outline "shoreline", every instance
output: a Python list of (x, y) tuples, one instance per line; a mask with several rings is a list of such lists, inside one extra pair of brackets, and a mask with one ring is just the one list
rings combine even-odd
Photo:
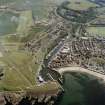
[(66, 72), (75, 72), (79, 73), (77, 72), (84, 73), (85, 73), (93, 76), (97, 78), (98, 79), (100, 79), (104, 81), (105, 84), (105, 75), (101, 74), (98, 73), (91, 70), (86, 69), (81, 67), (63, 67), (65, 68), (53, 69), (53, 70), (59, 73), (61, 76), (62, 78), (62, 75)]

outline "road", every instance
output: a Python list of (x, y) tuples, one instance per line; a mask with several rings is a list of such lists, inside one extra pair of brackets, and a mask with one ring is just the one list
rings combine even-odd
[(52, 50), (51, 51), (47, 56), (46, 58), (49, 59), (47, 61), (49, 65), (50, 63), (53, 59), (55, 56), (56, 58), (56, 56), (62, 47), (63, 47), (64, 43), (65, 42), (60, 41), (58, 45)]
[(86, 73), (92, 75), (101, 79), (105, 82), (105, 75), (103, 74), (98, 73), (84, 68), (80, 67), (63, 67), (65, 68), (56, 69), (54, 70), (60, 73), (61, 74), (63, 74), (65, 72), (75, 72)]

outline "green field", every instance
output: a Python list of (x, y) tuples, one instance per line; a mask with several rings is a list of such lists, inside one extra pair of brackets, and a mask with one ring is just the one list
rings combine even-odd
[[(45, 31), (47, 27), (46, 27), (42, 25), (33, 26), (33, 24), (32, 11), (23, 11), (20, 16), (19, 23), (17, 30), (16, 35), (8, 35), (2, 36), (2, 40), (0, 40), (3, 45), (3, 48), (7, 50), (6, 52), (4, 51), (3, 53), (2, 51), (0, 52), (4, 54), (0, 58), (0, 68), (2, 64), (3, 65), (3, 71), (4, 75), (2, 79), (1, 81), (0, 79), (0, 91), (23, 91), (28, 88), (28, 89), (32, 88), (40, 91), (41, 88), (44, 92), (44, 90), (46, 91), (50, 89), (53, 90), (50, 85), (50, 83), (48, 87), (46, 86), (48, 85), (44, 85), (43, 88), (39, 86), (37, 89), (37, 84), (36, 80), (38, 72), (38, 69), (41, 64), (42, 61), (46, 52), (46, 50), (42, 50), (41, 46), (38, 47), (40, 47), (32, 56), (32, 52), (30, 51), (24, 50), (24, 46), (26, 42), (31, 40), (33, 39), (36, 41), (42, 40), (44, 37), (45, 36), (47, 35)], [(20, 49), (23, 48), (23, 50)], [(55, 87), (54, 90), (56, 87), (55, 85)]]
[(51, 82), (51, 81), (48, 82), (44, 84), (41, 84), (38, 86), (33, 87), (29, 89), (27, 89), (25, 90), (29, 93), (33, 92), (31, 93), (35, 94), (48, 94), (49, 92), (49, 94), (53, 93), (57, 93), (55, 92), (58, 91), (60, 87), (56, 81)]
[(32, 87), (34, 86), (35, 88), (36, 83), (36, 79), (38, 67), (40, 66), (40, 62), (44, 55), (44, 54), (40, 49), (36, 54), (32, 56), (31, 53), (26, 52), (22, 51), (14, 51), (4, 54), (3, 58), (2, 56), (0, 60), (5, 66), (4, 67), (4, 77), (0, 82), (3, 84), (0, 87), (1, 88), (2, 88), (1, 90), (13, 91), (14, 90), (23, 90), (27, 88), (28, 87)]
[(92, 35), (94, 35), (105, 36), (105, 27), (88, 27), (87, 29), (87, 33), (88, 32)]
[(94, 3), (90, 2), (86, 0), (68, 0), (70, 1), (70, 5), (69, 3), (67, 7), (74, 10), (85, 10), (91, 7), (94, 7), (99, 6)]
[(17, 33), (22, 35), (26, 35), (31, 25), (32, 26), (34, 23), (32, 16), (32, 11), (23, 11), (20, 15), (18, 28), (17, 29)]
[(12, 53), (5, 54), (4, 57), (3, 56), (0, 60), (1, 61), (4, 63), (5, 67), (4, 66), (5, 71), (3, 81), (2, 79), (3, 84), (3, 86), (2, 84), (4, 90), (8, 90), (23, 89), (26, 87), (30, 86), (35, 85), (35, 70), (36, 68), (33, 61), (32, 61), (33, 59), (31, 55), (27, 53), (23, 52), (10, 52)]

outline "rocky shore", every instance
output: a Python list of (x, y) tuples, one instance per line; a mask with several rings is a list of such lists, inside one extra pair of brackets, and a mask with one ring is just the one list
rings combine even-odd
[(41, 94), (37, 94), (32, 91), (22, 92), (4, 92), (2, 93), (1, 91), (0, 96), (0, 105), (54, 105), (54, 104), (59, 96), (62, 92), (60, 90), (58, 91), (54, 90), (56, 91), (54, 91), (47, 93)]

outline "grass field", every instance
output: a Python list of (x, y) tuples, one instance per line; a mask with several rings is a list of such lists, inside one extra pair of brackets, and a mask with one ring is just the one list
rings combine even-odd
[(19, 24), (17, 29), (17, 33), (21, 35), (26, 35), (31, 25), (32, 26), (34, 24), (32, 16), (32, 11), (23, 11), (20, 15)]
[[(48, 34), (44, 34), (46, 27), (42, 26), (37, 26), (32, 28), (31, 26), (33, 26), (32, 11), (28, 10), (30, 11), (23, 11), (20, 15), (19, 24), (16, 33), (16, 35), (8, 35), (3, 37), (2, 42), (4, 48), (5, 46), (6, 52), (7, 53), (3, 53), (3, 57), (0, 58), (0, 63), (1, 61), (4, 66), (4, 75), (2, 79), (1, 81), (0, 79), (0, 91), (23, 91), (28, 88), (29, 89), (35, 89), (35, 90), (40, 92), (41, 91), (47, 91), (54, 90), (59, 87), (56, 85), (58, 84), (52, 83), (49, 82), (49, 83), (42, 86), (37, 86), (36, 79), (38, 73), (38, 69), (42, 62), (44, 56), (46, 52), (47, 51), (43, 48), (44, 49), (42, 52), (42, 46), (38, 46), (40, 47), (38, 51), (36, 53), (35, 51), (33, 56), (31, 52), (19, 49), (21, 46), (24, 47), (24, 44), (32, 39), (36, 40), (34, 41), (41, 40), (47, 41), (46, 40), (45, 36)], [(46, 44), (47, 42), (43, 42), (43, 44)], [(46, 46), (48, 45), (44, 45)]]
[(27, 87), (29, 87), (33, 85), (35, 85), (35, 71), (33, 71), (37, 69), (36, 68), (33, 61), (33, 57), (28, 53), (22, 52), (10, 52), (12, 53), (5, 54), (5, 56), (0, 59), (5, 65), (5, 70), (4, 77), (2, 81), (3, 82), (3, 86), (4, 90), (12, 90), (23, 89)]
[(21, 37), (21, 42), (26, 42), (30, 40), (34, 40), (33, 39), (37, 41), (39, 39), (42, 37), (44, 37), (42, 36), (46, 34), (42, 34), (45, 32), (46, 27), (41, 25), (39, 26), (35, 26), (30, 29), (28, 33), (27, 31), (27, 36), (23, 37), (22, 39)]
[(56, 83), (50, 83), (50, 82), (43, 85), (39, 85), (39, 87), (36, 83), (36, 79), (38, 71), (38, 67), (40, 66), (41, 62), (42, 58), (43, 59), (45, 52), (42, 52), (40, 49), (33, 57), (30, 53), (26, 52), (19, 51), (15, 52), (17, 51), (12, 52), (14, 51), (4, 54), (4, 55), (0, 60), (4, 66), (4, 76), (3, 78), (0, 82), (0, 91), (24, 91), (28, 89), (31, 91), (33, 91), (37, 93), (39, 92), (43, 93), (53, 91), (51, 92), (58, 90), (59, 85)]
[(30, 1), (24, 0), (0, 0), (0, 4), (3, 5), (8, 4), (12, 7), (13, 5), (14, 8), (22, 10), (23, 8), (23, 11), (25, 7), (26, 10), (30, 10), (29, 9), (33, 11), (34, 16), (36, 16), (40, 19), (47, 18), (48, 12), (50, 10), (54, 3), (55, 3), (60, 0), (28, 0)]
[(5, 46), (7, 50), (8, 48), (8, 52), (3, 54), (3, 57), (0, 58), (0, 63), (1, 61), (4, 66), (4, 77), (0, 82), (1, 86), (0, 84), (0, 91), (10, 91), (23, 90), (27, 88), (27, 87), (31, 87), (36, 86), (36, 81), (39, 65), (40, 67), (41, 62), (43, 59), (45, 52), (40, 49), (33, 55), (29, 52), (24, 51), (20, 50), (18, 50), (19, 46), (19, 43), (5, 43)]
[(105, 27), (88, 27), (87, 29), (87, 33), (88, 31), (89, 33), (94, 35), (105, 36)]
[(51, 94), (52, 93), (53, 95), (54, 91), (56, 93), (59, 89), (60, 87), (56, 81), (54, 82), (49, 81), (49, 82), (42, 84), (41, 84), (38, 86), (33, 87), (29, 89), (26, 89), (27, 92), (30, 93), (32, 92), (32, 94), (49, 94), (47, 93)]
[[(22, 13), (20, 17), (21, 18), (20, 20), (21, 20), (17, 30), (17, 33), (22, 33), (18, 35), (12, 35), (4, 36), (2, 39), (2, 43), (4, 47), (5, 47), (8, 52), (2, 55), (4, 56), (0, 59), (0, 61), (5, 65), (4, 70), (4, 77), (0, 82), (0, 90), (3, 91), (3, 90), (10, 91), (23, 90), (27, 88), (27, 87), (31, 87), (36, 86), (36, 79), (38, 71), (39, 65), (40, 67), (41, 62), (43, 59), (45, 52), (40, 49), (33, 55), (31, 54), (32, 53), (27, 51), (21, 50), (18, 49), (25, 44), (23, 43), (34, 38), (36, 41), (44, 35), (39, 33), (44, 31), (43, 30), (46, 28), (42, 26), (30, 27), (33, 23), (32, 22), (32, 13), (30, 11), (26, 11)], [(27, 36), (23, 34), (27, 31)], [(28, 30), (26, 29), (28, 28), (31, 30)], [(26, 20), (24, 20), (24, 18), (25, 17)], [(29, 18), (26, 17), (29, 16)], [(25, 21), (23, 21), (21, 19), (22, 19)]]
[(68, 0), (70, 1), (70, 5), (69, 3), (67, 7), (74, 10), (85, 10), (89, 8), (90, 7), (94, 7), (99, 6), (94, 3), (90, 2), (86, 0)]

